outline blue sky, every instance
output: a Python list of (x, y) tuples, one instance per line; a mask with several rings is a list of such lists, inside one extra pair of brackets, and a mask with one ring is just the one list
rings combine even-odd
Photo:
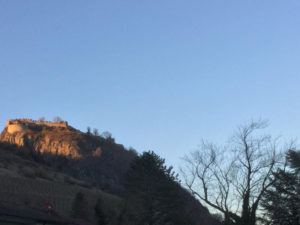
[(73, 0), (29, 1), (0, 0), (0, 124), (1, 130), (5, 125), (5, 120), (13, 118), (30, 118), (37, 119), (43, 115), (49, 120), (56, 116), (63, 118), (73, 126), (85, 131), (87, 126), (98, 128), (100, 132), (109, 130), (118, 142), (133, 147), (140, 152), (151, 149), (166, 159), (169, 164), (179, 165), (181, 156), (196, 148), (203, 138), (218, 142), (224, 142), (237, 125), (258, 118), (268, 119), (270, 123), (269, 131), (276, 135), (281, 135), (286, 138), (299, 136), (300, 120), (299, 90), (300, 78), (300, 1), (296, 0), (285, 1), (273, 0), (230, 1), (225, 0), (195, 1), (170, 0), (150, 1), (131, 0), (123, 1), (81, 1)]

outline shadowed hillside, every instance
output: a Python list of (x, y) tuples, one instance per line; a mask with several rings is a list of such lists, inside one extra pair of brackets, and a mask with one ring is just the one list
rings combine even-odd
[(127, 170), (132, 159), (136, 156), (136, 152), (125, 149), (123, 145), (116, 144), (112, 138), (105, 138), (91, 134), (84, 133), (69, 126), (66, 122), (56, 123), (35, 121), (27, 119), (20, 119), (16, 120), (8, 120), (6, 126), (0, 136), (0, 143), (7, 148), (15, 150), (19, 155), (54, 168), (71, 176), (94, 183), (97, 186), (105, 189), (110, 192), (118, 192), (122, 191), (123, 181), (123, 177)]
[(71, 217), (72, 213), (72, 205), (75, 197), (78, 192), (84, 193), (88, 203), (89, 215), (88, 214), (89, 219), (92, 223), (96, 222), (94, 211), (97, 199), (101, 199), (104, 205), (103, 210), (106, 216), (111, 218), (111, 223), (116, 224), (112, 219), (116, 218), (120, 209), (120, 198), (106, 193), (97, 188), (93, 187), (87, 183), (76, 179), (70, 176), (58, 172), (49, 167), (23, 158), (6, 149), (0, 148), (0, 179), (1, 183), (0, 188), (0, 203), (6, 207), (22, 209), (30, 208), (39, 211), (43, 211), (43, 204), (46, 202), (50, 202), (53, 206), (55, 214)]
[[(70, 126), (65, 122), (61, 123), (39, 122), (31, 120), (10, 120), (0, 135), (0, 203), (10, 207), (20, 207), (40, 210), (44, 202), (52, 202), (56, 213), (69, 217), (76, 215), (78, 210), (86, 209), (82, 213), (87, 220), (95, 224), (101, 218), (102, 223), (114, 225), (136, 224), (143, 215), (139, 208), (135, 192), (128, 192), (128, 173), (133, 163), (141, 157), (133, 150), (127, 150), (123, 145), (115, 143), (114, 139), (110, 137), (104, 138), (100, 136), (82, 132)], [(208, 210), (204, 207), (186, 191), (176, 181), (166, 182), (165, 178), (161, 178), (159, 189), (164, 190), (167, 186), (176, 193), (175, 198), (181, 199), (173, 209), (173, 213), (178, 211), (177, 216), (183, 220), (179, 224), (201, 225), (218, 224), (218, 221), (209, 214)], [(156, 198), (159, 199), (163, 196), (159, 190), (158, 195), (150, 196), (154, 205), (158, 204)], [(148, 177), (146, 173), (151, 171), (136, 171), (143, 177)], [(140, 179), (133, 179), (137, 184), (137, 192), (141, 191), (139, 187)], [(170, 203), (168, 207), (174, 204), (176, 199), (169, 198)], [(74, 199), (77, 199), (76, 213), (74, 215)], [(156, 183), (154, 175), (154, 181), (149, 180), (149, 187)], [(159, 212), (158, 208), (153, 211)]]

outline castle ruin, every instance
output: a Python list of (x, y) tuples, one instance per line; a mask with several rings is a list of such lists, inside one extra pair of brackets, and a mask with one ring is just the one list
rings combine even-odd
[(68, 128), (68, 123), (65, 121), (58, 123), (56, 123), (48, 121), (37, 121), (30, 119), (17, 119), (13, 120), (9, 120), (6, 122), (7, 132), (11, 134), (29, 129), (32, 130), (42, 129), (44, 127), (55, 127)]

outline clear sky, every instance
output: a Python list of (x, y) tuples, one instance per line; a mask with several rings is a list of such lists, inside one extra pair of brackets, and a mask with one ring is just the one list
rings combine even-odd
[(125, 0), (92, 1), (82, 0), (53, 0), (49, 1), (35, 0), (0, 0), (0, 128), (4, 128), (6, 119), (19, 118), (30, 118), (37, 119), (42, 116), (51, 121), (56, 115), (68, 121), (70, 125), (85, 131), (87, 126), (98, 128), (100, 132), (108, 130), (112, 133), (118, 143), (133, 147), (140, 152), (151, 149), (166, 159), (168, 163), (178, 165), (180, 157), (192, 150), (196, 149), (202, 138), (220, 142), (224, 141), (237, 125), (258, 118), (268, 119), (270, 123), (270, 131), (276, 135), (296, 138), (300, 133), (300, 0), (234, 0), (212, 0), (206, 1), (161, 0), (157, 1)]

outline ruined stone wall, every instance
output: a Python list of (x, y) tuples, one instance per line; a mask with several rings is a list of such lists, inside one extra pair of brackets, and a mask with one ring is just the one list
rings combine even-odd
[(17, 119), (15, 120), (8, 120), (6, 124), (7, 130), (10, 134), (28, 129), (35, 129), (40, 128), (45, 126), (48, 127), (61, 127), (66, 128), (68, 127), (68, 123), (67, 122), (55, 123), (47, 121), (35, 121), (31, 119)]
[(42, 121), (38, 121), (34, 123), (38, 125), (43, 125), (51, 127), (62, 127), (66, 128), (68, 127), (68, 123), (66, 122), (56, 123), (45, 121), (46, 122)]

